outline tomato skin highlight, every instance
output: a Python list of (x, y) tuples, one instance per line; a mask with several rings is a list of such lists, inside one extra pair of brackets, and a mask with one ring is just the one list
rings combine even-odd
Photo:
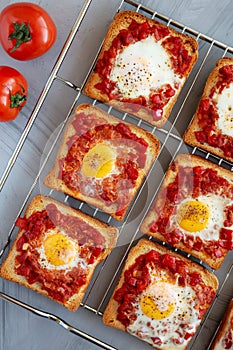
[[(57, 32), (55, 23), (47, 12), (41, 7), (33, 3), (27, 2), (18, 2), (5, 7), (0, 14), (0, 42), (6, 53), (15, 59), (20, 60), (29, 60), (34, 59), (44, 54), (51, 48), (55, 41)], [(26, 37), (25, 41), (20, 42), (18, 38), (22, 37)]]
[(0, 122), (5, 122), (10, 121), (15, 119), (22, 108), (26, 104), (28, 92), (28, 85), (26, 80), (22, 74), (14, 68), (6, 66), (0, 66)]

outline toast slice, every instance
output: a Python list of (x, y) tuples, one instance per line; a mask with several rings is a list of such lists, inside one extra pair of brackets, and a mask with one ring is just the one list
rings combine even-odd
[(24, 218), (20, 218), (15, 222), (20, 228), (8, 255), (0, 268), (0, 276), (5, 279), (18, 283), (54, 300), (67, 308), (71, 311), (75, 311), (79, 306), (94, 272), (95, 267), (108, 255), (115, 246), (118, 234), (118, 230), (114, 227), (109, 226), (87, 215), (51, 198), (37, 195), (32, 200), (26, 210)]
[(188, 259), (172, 251), (165, 247), (146, 239), (141, 239), (130, 251), (119, 280), (111, 298), (104, 312), (103, 319), (104, 324), (121, 330), (129, 333), (157, 348), (157, 345), (161, 350), (177, 348), (183, 350), (187, 348), (207, 310), (213, 301), (218, 287), (218, 280), (214, 274)]
[(232, 172), (198, 156), (185, 154), (179, 154), (175, 160), (169, 167), (167, 171), (162, 185), (157, 194), (154, 202), (141, 226), (141, 231), (190, 254), (201, 260), (214, 269), (219, 269), (223, 262), (225, 257), (229, 251), (233, 249), (233, 174)]
[(233, 163), (233, 82), (233, 58), (226, 57), (221, 59), (217, 62), (216, 66), (210, 74), (208, 78), (196, 112), (189, 126), (184, 135), (184, 141), (189, 145), (198, 147), (227, 160)]
[(229, 304), (226, 312), (223, 318), (219, 329), (213, 343), (211, 347), (211, 350), (219, 350), (232, 349), (233, 347), (233, 299), (232, 299)]
[(121, 110), (132, 114), (145, 120), (155, 126), (161, 127), (167, 120), (182, 88), (198, 57), (198, 45), (196, 40), (192, 37), (179, 32), (165, 25), (147, 17), (137, 12), (129, 11), (122, 11), (115, 15), (114, 19), (107, 32), (96, 66), (85, 87), (84, 93), (90, 97), (107, 103)]
[(110, 115), (98, 108), (88, 104), (82, 104), (77, 109), (73, 118), (67, 128), (59, 150), (54, 166), (44, 180), (44, 184), (49, 187), (67, 194), (75, 198), (85, 202), (102, 210), (118, 220), (123, 220), (125, 214), (143, 180), (151, 167), (159, 152), (160, 147), (160, 143), (156, 136), (137, 126), (126, 123)]

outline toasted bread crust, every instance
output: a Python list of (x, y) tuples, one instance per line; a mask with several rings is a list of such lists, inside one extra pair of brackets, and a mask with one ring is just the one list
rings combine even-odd
[(195, 113), (193, 118), (188, 128), (184, 133), (183, 140), (188, 144), (195, 147), (198, 147), (218, 156), (218, 157), (223, 158), (233, 163), (233, 158), (228, 156), (224, 154), (223, 150), (217, 147), (214, 147), (205, 142), (203, 144), (197, 140), (195, 136), (195, 132), (202, 130), (198, 124), (198, 112), (201, 101), (205, 99), (209, 99), (209, 96), (213, 87), (217, 84), (219, 77), (219, 69), (224, 66), (231, 65), (233, 64), (233, 58), (225, 57), (217, 61), (216, 66), (212, 71), (209, 76), (206, 82), (203, 93)]
[[(218, 280), (215, 275), (206, 269), (200, 266), (196, 263), (178, 254), (159, 244), (149, 240), (143, 238), (130, 250), (122, 272), (114, 291), (110, 300), (104, 312), (103, 316), (103, 320), (104, 324), (121, 330), (123, 331), (127, 331), (126, 327), (117, 319), (117, 311), (119, 306), (118, 302), (114, 300), (114, 295), (117, 290), (123, 285), (124, 281), (124, 272), (132, 266), (138, 256), (148, 253), (152, 249), (157, 251), (163, 254), (168, 253), (185, 262), (188, 264), (189, 272), (197, 272), (202, 275), (203, 281), (206, 285), (210, 286), (216, 291), (218, 287)], [(184, 350), (188, 348), (188, 343), (185, 347), (182, 347), (179, 349)]]
[[(151, 223), (157, 219), (157, 216), (154, 210), (155, 202), (159, 205), (164, 202), (166, 195), (166, 190), (168, 185), (173, 182), (176, 176), (177, 172), (177, 167), (180, 165), (184, 167), (189, 166), (202, 166), (205, 168), (210, 168), (217, 171), (219, 176), (226, 178), (229, 182), (233, 184), (233, 174), (232, 172), (217, 165), (196, 155), (183, 154), (179, 154), (176, 158), (174, 162), (170, 165), (166, 173), (163, 183), (160, 188), (153, 205), (150, 209), (140, 228), (143, 233), (150, 235), (162, 241), (165, 241), (165, 237), (159, 232), (152, 233), (149, 227)], [(196, 257), (214, 269), (219, 269), (221, 266), (228, 251), (224, 248), (224, 256), (214, 259), (213, 259), (203, 251), (198, 251), (188, 248), (184, 243), (180, 242), (176, 244), (177, 248), (186, 252)]]
[[(114, 205), (107, 206), (104, 202), (97, 198), (93, 198), (83, 194), (80, 191), (71, 189), (67, 186), (63, 180), (59, 178), (59, 160), (65, 157), (68, 151), (67, 140), (72, 137), (76, 133), (72, 125), (72, 120), (67, 128), (60, 147), (55, 164), (49, 173), (46, 177), (44, 181), (45, 185), (51, 188), (65, 193), (75, 198), (85, 202), (89, 204), (99, 208), (109, 214), (113, 217), (118, 220), (122, 220), (124, 216), (116, 216), (116, 206)], [(139, 137), (143, 138), (148, 144), (147, 156), (147, 160), (144, 168), (139, 170), (139, 175), (136, 181), (133, 191), (133, 196), (135, 195), (144, 178), (149, 171), (152, 164), (157, 156), (159, 152), (160, 147), (160, 143), (158, 139), (152, 134), (145, 130), (134, 125), (123, 122), (123, 123), (128, 125), (132, 131)], [(82, 104), (76, 109), (76, 113), (83, 112), (86, 114), (93, 113), (98, 117), (105, 119), (107, 124), (116, 124), (122, 121), (108, 114), (102, 110), (98, 108), (88, 104)], [(130, 204), (128, 202), (128, 207)]]
[[(198, 57), (198, 45), (196, 40), (190, 36), (180, 33), (173, 29), (169, 27), (170, 35), (175, 36), (181, 38), (186, 48), (191, 56), (191, 60), (188, 68), (183, 76), (184, 80), (177, 92), (164, 108), (162, 118), (158, 121), (154, 121), (151, 116), (150, 111), (145, 109), (141, 109), (140, 108), (138, 112), (134, 112), (126, 106), (124, 102), (116, 101), (118, 100), (109, 99), (108, 95), (102, 92), (95, 88), (96, 84), (101, 82), (101, 79), (98, 73), (93, 72), (87, 83), (84, 91), (86, 95), (94, 99), (100, 100), (121, 110), (132, 114), (147, 121), (152, 124), (158, 126), (156, 127), (161, 127), (167, 120), (175, 103), (182, 88)], [(155, 25), (156, 21), (145, 16), (137, 12), (129, 11), (122, 11), (115, 15), (114, 20), (110, 26), (103, 43), (103, 45), (99, 56), (100, 60), (103, 56), (105, 51), (110, 48), (115, 37), (119, 34), (120, 30), (127, 29), (130, 24), (132, 20), (136, 20), (138, 23), (142, 23), (146, 21), (151, 25)], [(160, 23), (161, 27), (166, 27), (164, 24)]]
[(211, 350), (220, 350), (220, 349), (224, 350), (224, 348), (220, 343), (224, 338), (224, 337), (229, 329), (233, 330), (233, 320), (233, 299), (232, 299), (229, 304), (221, 323), (218, 331), (213, 343), (211, 347)]
[[(46, 205), (51, 203), (56, 205), (59, 210), (64, 214), (73, 216), (82, 219), (98, 230), (105, 239), (106, 241), (106, 248), (99, 256), (88, 270), (86, 281), (86, 283), (80, 287), (79, 291), (74, 295), (64, 304), (56, 300), (59, 303), (67, 308), (71, 311), (75, 311), (78, 307), (82, 300), (86, 290), (94, 272), (95, 267), (108, 255), (115, 246), (118, 234), (118, 230), (114, 227), (109, 226), (106, 224), (81, 212), (51, 198), (38, 195), (30, 202), (25, 213), (25, 218), (28, 218), (32, 213), (44, 210)], [(17, 254), (16, 246), (18, 241), (23, 234), (25, 230), (20, 229), (8, 255), (0, 267), (0, 276), (5, 279), (18, 283), (43, 295), (53, 299), (46, 291), (41, 288), (41, 284), (37, 282), (32, 284), (29, 284), (24, 276), (18, 275), (15, 271), (15, 258)]]

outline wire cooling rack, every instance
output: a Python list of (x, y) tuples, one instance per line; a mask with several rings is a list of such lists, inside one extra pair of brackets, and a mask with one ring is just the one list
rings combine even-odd
[[(118, 11), (129, 10), (140, 12), (182, 32), (190, 35), (197, 39), (199, 44), (199, 58), (190, 76), (183, 89), (168, 121), (163, 128), (159, 129), (129, 114), (121, 112), (100, 102), (88, 99), (83, 93), (83, 89), (95, 65), (101, 46), (101, 44), (90, 67), (80, 86), (57, 73), (64, 64), (64, 60), (87, 15), (92, 0), (87, 0), (84, 5), (71, 31), (33, 111), (17, 145), (0, 180), (0, 190), (2, 190), (42, 107), (46, 102), (54, 81), (65, 85), (66, 89), (73, 89), (76, 95), (64, 120), (54, 132), (49, 139), (41, 158), (41, 165), (32, 185), (25, 197), (23, 204), (19, 210), (17, 217), (22, 215), (29, 201), (34, 194), (39, 192), (53, 197), (71, 206), (79, 209), (111, 225), (119, 227), (120, 234), (117, 246), (109, 256), (96, 271), (81, 305), (85, 309), (101, 317), (115, 285), (128, 253), (133, 244), (142, 236), (139, 230), (140, 225), (151, 205), (163, 180), (167, 167), (178, 153), (191, 153), (199, 155), (221, 166), (233, 171), (232, 164), (226, 161), (200, 149), (187, 146), (183, 143), (182, 136), (189, 124), (208, 75), (219, 58), (233, 55), (233, 48), (157, 12), (135, 1), (127, 0), (121, 1)], [(64, 130), (76, 107), (83, 102), (88, 102), (99, 107), (121, 119), (144, 128), (157, 136), (161, 143), (160, 153), (129, 209), (125, 219), (122, 223), (117, 222), (111, 217), (97, 209), (55, 191), (50, 191), (43, 186), (43, 179), (53, 163), (56, 152)], [(214, 335), (217, 330), (222, 314), (219, 310), (219, 302), (227, 304), (230, 298), (229, 285), (233, 277), (232, 254), (229, 254), (223, 266), (216, 274), (220, 282), (220, 287), (215, 300), (193, 339), (189, 349), (205, 350), (209, 348)], [(51, 312), (51, 304), (45, 302), (43, 310), (34, 305), (30, 305), (5, 293), (0, 292), (0, 297), (4, 300), (15, 304), (41, 317), (54, 321), (65, 329), (97, 345), (102, 348), (111, 350), (118, 349), (116, 341), (112, 346), (92, 334), (82, 331), (72, 324), (72, 318), (67, 314), (67, 321)], [(0, 253), (1, 259), (14, 238), (15, 232), (14, 221)], [(131, 344), (136, 349), (136, 339), (130, 339)], [(144, 346), (148, 345), (140, 344), (140, 349)]]

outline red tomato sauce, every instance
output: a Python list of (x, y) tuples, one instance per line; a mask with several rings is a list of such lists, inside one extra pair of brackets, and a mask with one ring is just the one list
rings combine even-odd
[(19, 218), (15, 223), (24, 231), (22, 235), (18, 240), (16, 244), (17, 254), (15, 260), (15, 270), (18, 275), (24, 276), (29, 284), (40, 283), (42, 289), (47, 291), (48, 295), (55, 300), (62, 302), (66, 302), (70, 297), (76, 293), (80, 287), (86, 283), (87, 271), (80, 264), (67, 270), (65, 268), (60, 270), (50, 269), (45, 267), (40, 264), (39, 259), (40, 255), (37, 249), (43, 244), (43, 238), (48, 230), (58, 227), (66, 232), (68, 236), (77, 241), (80, 248), (79, 253), (77, 250), (77, 255), (89, 264), (93, 264), (104, 248), (105, 240), (97, 230), (79, 218), (62, 214), (54, 204), (48, 204), (45, 210), (35, 212), (27, 218)]
[(231, 327), (226, 333), (222, 341), (223, 347), (224, 349), (228, 350), (232, 349), (233, 345), (233, 337), (232, 333), (233, 321), (233, 317), (231, 320)]

